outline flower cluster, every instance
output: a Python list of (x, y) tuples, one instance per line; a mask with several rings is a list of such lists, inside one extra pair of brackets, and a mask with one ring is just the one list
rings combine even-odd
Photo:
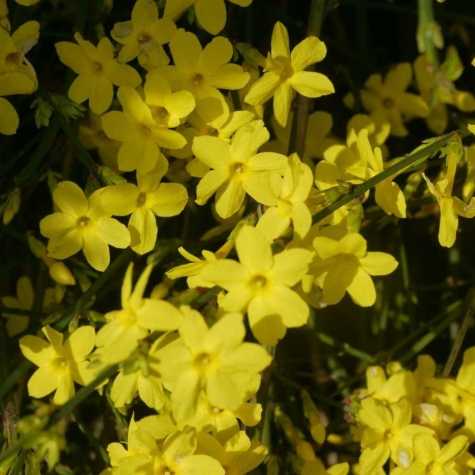
[[(385, 368), (377, 366), (369, 367), (366, 373), (366, 386), (356, 392), (349, 402), (349, 412), (354, 419), (354, 436), (360, 442), (362, 451), (358, 462), (357, 473), (373, 475), (387, 473), (400, 475), (407, 474), (428, 474), (447, 473), (460, 474), (471, 473), (475, 465), (475, 460), (468, 450), (474, 439), (473, 422), (472, 417), (474, 388), (473, 383), (475, 347), (465, 350), (462, 364), (454, 378), (436, 376), (436, 364), (429, 355), (419, 355), (416, 369), (412, 371), (405, 369), (397, 362), (392, 362)], [(389, 466), (389, 471), (385, 472), (385, 466)]]
[[(245, 475), (265, 463), (269, 474), (293, 472), (308, 475), (385, 475), (469, 475), (475, 467), (469, 447), (475, 440), (475, 347), (467, 350), (456, 378), (436, 376), (436, 363), (428, 356), (420, 356), (413, 372), (396, 363), (366, 369), (366, 386), (348, 398), (346, 435), (335, 434), (328, 414), (316, 407), (313, 391), (290, 380), (293, 393), (288, 399), (274, 388), (288, 379), (280, 371), (282, 338), (309, 332), (328, 345), (371, 362), (381, 361), (315, 330), (320, 315), (347, 307), (387, 318), (389, 301), (381, 290), (403, 281), (405, 295), (394, 298), (404, 303), (413, 297), (405, 252), (378, 232), (388, 224), (437, 214), (439, 246), (455, 247), (460, 219), (475, 218), (475, 144), (463, 145), (464, 133), (451, 132), (439, 139), (430, 139), (412, 154), (400, 156), (394, 152), (409, 138), (413, 121), (439, 135), (448, 130), (452, 111), (475, 112), (475, 96), (454, 86), (464, 69), (455, 47), (446, 48), (445, 61), (435, 67), (426, 50), (412, 62), (399, 63), (372, 75), (344, 98), (343, 126), (337, 128), (325, 97), (342, 92), (326, 74), (327, 45), (314, 34), (293, 43), (283, 22), (275, 21), (264, 55), (252, 46), (225, 37), (230, 12), (253, 6), (252, 0), (136, 0), (109, 32), (99, 23), (54, 43), (58, 69), (69, 79), (60, 95), (42, 88), (33, 104), (49, 126), (40, 142), (29, 142), (13, 162), (33, 153), (32, 170), (25, 169), (7, 190), (0, 206), (6, 231), (30, 250), (39, 273), (35, 280), (23, 267), (14, 294), (1, 297), (4, 335), (35, 368), (25, 382), (29, 397), (35, 399), (33, 415), (19, 419), (17, 434), (39, 433), (35, 446), (21, 438), (18, 452), (34, 447), (32, 474), (56, 467), (65, 448), (67, 422), (47, 424), (70, 412), (86, 393), (102, 402), (115, 417), (116, 438), (104, 437), (99, 442), (78, 423), (92, 445), (100, 447), (102, 475)], [(0, 0), (0, 135), (16, 135), (20, 119), (8, 96), (33, 93), (39, 88), (36, 72), (25, 56), (39, 40), (40, 22), (28, 21), (12, 32), (6, 0)], [(28, 197), (44, 181), (47, 206), (22, 235), (13, 230), (24, 196)], [(10, 473), (15, 458), (0, 456), (0, 473)], [(274, 453), (283, 448), (285, 466), (273, 465)], [(350, 450), (336, 454), (328, 449), (349, 442)], [(40, 0), (15, 0), (25, 8)], [(65, 153), (64, 164), (56, 169), (60, 149)], [(30, 189), (27, 185), (29, 173), (38, 175)], [(339, 385), (337, 369), (327, 379)], [(466, 127), (475, 135), (475, 123)], [(428, 228), (436, 241), (435, 227)]]

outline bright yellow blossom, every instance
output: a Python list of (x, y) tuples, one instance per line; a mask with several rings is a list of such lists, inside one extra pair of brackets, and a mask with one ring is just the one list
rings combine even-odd
[(75, 394), (74, 383), (85, 385), (92, 381), (94, 373), (89, 367), (88, 356), (94, 347), (95, 339), (95, 332), (93, 326), (82, 326), (78, 328), (63, 342), (63, 334), (48, 326), (42, 329), (47, 341), (36, 336), (28, 335), (20, 338), (20, 348), (24, 356), (38, 367), (31, 377), (28, 382), (28, 392), (31, 397), (42, 398), (55, 391), (53, 402), (59, 405), (68, 401)]
[(413, 438), (419, 434), (431, 435), (432, 431), (428, 428), (411, 423), (412, 412), (410, 403), (406, 399), (390, 404), (371, 398), (361, 400), (361, 407), (357, 415), (358, 422), (362, 425), (362, 438), (361, 442), (362, 452), (359, 461), (360, 474), (369, 475), (384, 475), (382, 467), (390, 457), (396, 462), (410, 450)]
[(151, 0), (137, 0), (134, 5), (131, 15), (131, 20), (123, 22), (116, 23), (113, 28), (111, 34), (113, 39), (122, 45), (118, 58), (120, 62), (126, 63), (131, 61), (137, 57), (140, 65), (149, 70), (165, 65), (169, 63), (169, 59), (162, 46), (168, 43), (175, 32), (176, 28), (174, 23), (168, 19), (159, 19), (157, 5), (155, 1)]
[(43, 218), (40, 223), (40, 228), (42, 235), (48, 238), (48, 256), (57, 259), (65, 259), (82, 250), (89, 264), (97, 270), (103, 271), (108, 267), (110, 260), (109, 245), (119, 248), (126, 248), (130, 243), (130, 233), (124, 225), (112, 218), (103, 210), (100, 188), (87, 198), (81, 188), (71, 181), (63, 181), (58, 184), (53, 192), (53, 199), (55, 206), (60, 210)]
[(468, 441), (466, 437), (462, 435), (456, 436), (440, 448), (439, 443), (435, 437), (427, 433), (422, 433), (414, 436), (414, 442), (413, 457), (412, 464), (409, 458), (410, 451), (404, 452), (399, 457), (400, 466), (390, 473), (397, 475), (456, 475), (463, 473), (461, 466), (457, 467), (457, 461), (464, 453), (468, 448)]
[(184, 317), (179, 328), (180, 338), (163, 347), (157, 354), (161, 362), (159, 367), (165, 387), (172, 392), (171, 398), (173, 414), (179, 424), (187, 424), (196, 414), (200, 397), (204, 393), (211, 404), (219, 408), (236, 409), (246, 400), (249, 387), (254, 387), (260, 372), (270, 364), (271, 358), (260, 345), (244, 342), (245, 330), (241, 314), (226, 314), (209, 329), (200, 313), (187, 307), (181, 307)]
[(25, 58), (26, 53), (37, 43), (39, 35), (39, 23), (35, 21), (30, 21), (20, 26), (11, 36), (6, 29), (0, 28), (0, 134), (11, 135), (15, 133), (19, 125), (19, 118), (15, 109), (4, 96), (20, 94), (31, 94), (37, 89), (38, 85), (35, 71), (29, 62)]
[(286, 333), (286, 328), (303, 326), (309, 317), (309, 308), (299, 295), (292, 289), (303, 277), (312, 258), (312, 252), (301, 248), (289, 249), (273, 255), (270, 243), (262, 232), (250, 226), (243, 226), (237, 236), (235, 244), (240, 263), (230, 259), (221, 259), (207, 265), (201, 273), (201, 277), (227, 290), (227, 294), (219, 300), (220, 306), (227, 311), (247, 311), (251, 328), (255, 337), (261, 342), (267, 344), (275, 344)]
[(105, 314), (106, 324), (98, 331), (96, 342), (98, 349), (98, 357), (104, 362), (113, 362), (125, 360), (137, 347), (138, 342), (148, 336), (151, 330), (167, 331), (177, 329), (181, 322), (182, 314), (171, 304), (162, 300), (143, 297), (153, 266), (148, 266), (141, 274), (134, 288), (132, 288), (133, 265), (130, 264), (124, 277), (121, 292), (121, 309), (112, 311)]
[(132, 402), (137, 393), (142, 401), (149, 407), (159, 411), (165, 404), (166, 398), (161, 381), (161, 376), (157, 369), (158, 365), (158, 360), (154, 354), (156, 350), (153, 348), (160, 344), (160, 339), (157, 339), (150, 351), (139, 348), (132, 357), (123, 364), (119, 373), (114, 380), (111, 389), (111, 399), (116, 407), (120, 410), (124, 411), (128, 405)]
[[(222, 31), (226, 23), (226, 8), (224, 0), (167, 0), (165, 10), (165, 16), (175, 19), (179, 17), (185, 10), (193, 6), (199, 25), (208, 32), (215, 35)], [(243, 7), (249, 6), (253, 0), (227, 0), (236, 5)]]
[(304, 70), (313, 64), (322, 61), (326, 55), (326, 46), (321, 40), (314, 36), (308, 37), (299, 43), (294, 49), (290, 52), (288, 33), (286, 27), (278, 21), (273, 28), (271, 47), (271, 51), (266, 60), (263, 76), (254, 83), (245, 97), (245, 102), (255, 106), (262, 104), (273, 97), (273, 105), (274, 115), (278, 123), (282, 126), (286, 126), (290, 109), (295, 92), (307, 97), (315, 98), (334, 93), (334, 86), (325, 74)]
[[(446, 247), (452, 247), (455, 243), (458, 226), (459, 217), (470, 218), (475, 218), (475, 198), (473, 198), (467, 203), (457, 197), (452, 195), (454, 184), (458, 160), (458, 150), (452, 149), (450, 144), (447, 149), (447, 168), (445, 173), (434, 184), (424, 174), (423, 176), (430, 192), (437, 200), (440, 210), (440, 216), (438, 238), (440, 245)], [(453, 146), (458, 148), (462, 145), (457, 144)]]
[[(357, 134), (352, 128), (348, 135), (346, 145), (336, 144), (327, 148), (324, 153), (324, 159), (317, 164), (315, 171), (315, 183), (320, 190), (327, 190), (345, 183), (360, 184), (366, 180), (384, 171), (384, 166), (381, 148), (370, 145), (368, 129), (362, 128)], [(404, 196), (398, 185), (393, 181), (393, 177), (389, 177), (375, 186), (375, 201), (388, 214), (393, 214), (401, 218), (406, 217), (406, 204)]]
[(449, 55), (455, 55), (459, 62), (458, 54), (454, 47), (449, 47), (447, 51), (447, 57), (445, 62), (438, 68), (433, 68), (425, 55), (420, 55), (414, 62), (415, 79), (421, 95), (430, 107), (430, 112), (426, 120), (428, 126), (430, 130), (437, 134), (442, 134), (447, 128), (449, 120), (448, 107), (449, 104), (463, 112), (473, 112), (475, 109), (475, 96), (469, 92), (458, 90), (453, 83), (463, 73), (463, 67), (455, 69), (449, 66)]
[(311, 226), (312, 222), (312, 216), (308, 207), (305, 202), (309, 195), (313, 182), (313, 173), (309, 166), (301, 162), (298, 155), (294, 154), (289, 157), (289, 166), (284, 174), (278, 197), (277, 204), (268, 208), (259, 220), (256, 226), (271, 241), (284, 233), (292, 223), (294, 232), (301, 238), (304, 238)]
[[(118, 92), (118, 98), (123, 110), (119, 111), (110, 111), (102, 117), (104, 131), (108, 137), (121, 143), (118, 155), (118, 166), (120, 170), (125, 171), (137, 170), (141, 173), (146, 173), (155, 167), (160, 156), (160, 148), (181, 149), (186, 143), (186, 139), (177, 131), (169, 129), (167, 122), (169, 114), (168, 110), (155, 102), (157, 97), (155, 91), (146, 85), (144, 92), (146, 98), (142, 98), (138, 91), (130, 87), (121, 87)], [(172, 107), (181, 107), (176, 113), (180, 117), (183, 105), (177, 102)], [(192, 108), (189, 97), (187, 103)]]
[(406, 91), (410, 85), (413, 77), (410, 63), (402, 63), (395, 66), (388, 72), (383, 80), (381, 74), (374, 74), (369, 77), (365, 84), (364, 88), (361, 92), (361, 98), (363, 105), (369, 112), (378, 114), (386, 119), (391, 125), (391, 134), (400, 137), (406, 136), (408, 131), (404, 124), (404, 121), (415, 117), (427, 117), (430, 109), (422, 97)]
[(269, 139), (269, 132), (264, 126), (262, 121), (253, 121), (237, 131), (230, 144), (223, 140), (216, 137), (207, 136), (195, 137), (193, 144), (193, 151), (197, 158), (212, 169), (198, 182), (196, 203), (203, 205), (216, 193), (216, 212), (222, 218), (228, 218), (238, 211), (244, 201), (246, 193), (258, 202), (269, 206), (275, 204), (277, 200), (271, 185), (271, 178), (273, 174), (283, 173), (287, 166), (287, 157), (273, 152), (265, 152), (257, 153), (258, 149)]
[(174, 36), (170, 44), (170, 48), (174, 62), (174, 66), (168, 66), (159, 69), (178, 90), (183, 89), (190, 91), (196, 99), (196, 111), (207, 124), (216, 121), (220, 123), (228, 119), (229, 107), (219, 89), (238, 90), (245, 86), (249, 79), (249, 75), (241, 66), (230, 63), (233, 55), (233, 47), (229, 40), (221, 36), (212, 39), (203, 49), (198, 39), (193, 33), (180, 29)]
[(129, 426), (127, 449), (118, 443), (109, 444), (108, 449), (112, 467), (110, 474), (115, 475), (162, 474), (187, 475), (203, 474), (210, 475), (224, 475), (225, 471), (218, 461), (207, 455), (196, 454), (197, 440), (195, 431), (189, 428), (181, 432), (171, 432), (171, 427), (169, 421), (161, 422), (166, 418), (162, 416), (149, 416), (137, 422), (132, 419)]
[(128, 225), (131, 236), (131, 248), (140, 255), (151, 251), (155, 246), (157, 238), (157, 230), (156, 217), (170, 217), (178, 215), (183, 211), (188, 199), (186, 188), (182, 184), (172, 183), (162, 183), (161, 181), (168, 168), (167, 160), (162, 155), (158, 161), (157, 166), (151, 171), (145, 174), (136, 173), (137, 185), (131, 183), (114, 185), (103, 188), (101, 197), (105, 208), (114, 215), (124, 216), (131, 214)]
[[(26, 311), (25, 315), (11, 314), (7, 311), (2, 312), (7, 319), (6, 328), (8, 335), (12, 337), (24, 332), (28, 326), (30, 318), (27, 314), (33, 309), (35, 294), (31, 280), (28, 276), (22, 276), (17, 280), (16, 289), (16, 296), (9, 296), (1, 297), (2, 304), (9, 308), (22, 310)], [(53, 306), (61, 301), (63, 294), (59, 293), (59, 299), (55, 288), (45, 288), (44, 295), (42, 301), (42, 308), (46, 310), (51, 310)]]
[(267, 454), (267, 450), (265, 446), (256, 441), (251, 442), (245, 431), (238, 431), (225, 441), (221, 441), (205, 432), (198, 433), (198, 449), (200, 453), (206, 454), (219, 461), (225, 470), (226, 475), (243, 475), (252, 471), (262, 463)]
[(68, 93), (70, 99), (80, 104), (88, 100), (91, 111), (96, 114), (102, 114), (108, 110), (113, 100), (113, 85), (136, 87), (142, 82), (140, 76), (135, 69), (130, 66), (118, 63), (114, 57), (114, 49), (110, 40), (104, 36), (95, 47), (90, 41), (84, 40), (80, 34), (76, 33), (74, 37), (77, 44), (69, 42), (59, 42), (55, 45), (57, 53), (61, 61), (70, 68), (78, 75), (70, 86)]
[(316, 280), (317, 284), (323, 291), (323, 299), (325, 303), (333, 305), (339, 302), (347, 292), (356, 304), (364, 307), (374, 305), (376, 298), (376, 290), (371, 276), (387, 275), (394, 271), (399, 263), (389, 254), (381, 252), (368, 252), (366, 241), (359, 233), (343, 233), (335, 226), (322, 231), (319, 236), (315, 237), (313, 244), (317, 258), (312, 265), (309, 272)]

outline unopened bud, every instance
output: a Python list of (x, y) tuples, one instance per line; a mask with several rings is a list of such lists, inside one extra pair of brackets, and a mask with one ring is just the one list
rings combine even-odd
[(55, 261), (49, 268), (49, 272), (50, 276), (53, 280), (59, 284), (64, 285), (75, 285), (76, 281), (73, 275), (67, 266), (63, 262)]

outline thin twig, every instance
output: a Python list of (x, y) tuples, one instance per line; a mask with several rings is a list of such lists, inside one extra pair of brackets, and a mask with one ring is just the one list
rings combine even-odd
[(450, 353), (442, 373), (442, 377), (448, 377), (450, 374), (456, 361), (461, 349), (467, 332), (473, 321), (475, 314), (475, 288), (473, 288), (468, 292), (467, 299), (467, 309), (464, 315), (464, 317), (455, 337)]

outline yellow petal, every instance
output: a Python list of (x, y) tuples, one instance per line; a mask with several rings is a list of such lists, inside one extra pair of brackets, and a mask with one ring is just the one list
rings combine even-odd
[(188, 198), (187, 190), (183, 185), (175, 183), (162, 183), (156, 191), (150, 194), (150, 202), (153, 212), (160, 217), (170, 217), (179, 215), (183, 210), (187, 204)]
[(152, 0), (137, 0), (132, 10), (131, 18), (133, 23), (137, 27), (146, 25), (150, 23), (158, 18), (158, 9), (156, 3)]
[(147, 209), (138, 209), (132, 213), (128, 225), (131, 237), (131, 246), (134, 251), (141, 255), (151, 251), (155, 246), (157, 235), (157, 229), (156, 218), (152, 211)]
[(206, 31), (213, 35), (217, 34), (224, 28), (226, 21), (226, 8), (224, 0), (195, 0), (195, 11), (198, 22)]
[(281, 81), (280, 76), (272, 72), (266, 72), (263, 76), (253, 83), (245, 97), (244, 100), (247, 103), (254, 106), (262, 104), (271, 98)]
[(440, 212), (440, 218), (438, 238), (441, 246), (448, 247), (452, 247), (455, 242), (458, 226), (458, 217), (455, 211), (452, 198), (443, 197), (439, 200)]
[(361, 264), (364, 269), (368, 274), (377, 276), (386, 275), (391, 273), (398, 267), (398, 263), (394, 257), (389, 254), (381, 252), (369, 252), (366, 256), (360, 259)]
[(29, 395), (36, 398), (41, 398), (51, 393), (58, 387), (58, 383), (57, 376), (48, 369), (44, 367), (39, 367), (33, 374), (30, 378), (27, 385)]
[(355, 303), (363, 307), (368, 307), (374, 305), (376, 298), (376, 292), (373, 281), (366, 271), (361, 268), (358, 268), (356, 273), (347, 289), (348, 292)]
[(98, 235), (94, 232), (87, 232), (84, 236), (84, 243), (83, 252), (89, 264), (95, 269), (102, 272), (108, 267), (110, 260), (110, 255), (108, 246), (106, 242)]
[(45, 366), (50, 363), (52, 359), (56, 356), (52, 346), (48, 342), (41, 338), (32, 335), (28, 335), (21, 338), (19, 342), (20, 349), (23, 355), (37, 366)]
[(105, 217), (97, 221), (96, 226), (97, 232), (102, 239), (108, 244), (114, 247), (118, 248), (123, 249), (129, 246), (131, 240), (129, 231), (128, 231), (127, 227), (115, 219), (113, 218)]
[(272, 58), (283, 57), (290, 57), (289, 38), (287, 28), (279, 21), (275, 23), (272, 34), (271, 45), (271, 52)]
[(64, 348), (67, 356), (74, 361), (81, 361), (91, 352), (95, 345), (95, 329), (91, 326), (81, 326), (74, 331), (65, 342)]
[(302, 278), (307, 271), (309, 265), (313, 257), (313, 253), (305, 249), (299, 249), (295, 248), (282, 251), (274, 256), (274, 263), (272, 269), (272, 275), (274, 280), (287, 286), (291, 287), (297, 284)]
[(83, 217), (87, 212), (89, 207), (88, 201), (81, 188), (71, 181), (65, 181), (58, 183), (53, 192), (53, 199), (56, 206), (65, 213)]
[(293, 91), (288, 83), (284, 83), (277, 87), (274, 93), (273, 106), (274, 116), (278, 124), (284, 127), (286, 127), (290, 109), (294, 95)]
[(315, 72), (302, 71), (294, 74), (289, 81), (293, 88), (300, 94), (306, 97), (315, 98), (334, 93), (335, 91), (332, 82), (323, 74)]
[(240, 261), (244, 266), (252, 272), (265, 272), (271, 269), (273, 262), (272, 252), (270, 244), (262, 233), (252, 226), (243, 226), (237, 236), (235, 244), (237, 253)]
[(291, 53), (291, 60), (294, 71), (298, 71), (306, 69), (308, 66), (321, 61), (325, 58), (327, 51), (325, 43), (315, 36), (309, 36), (295, 46)]
[(19, 126), (19, 117), (15, 109), (7, 99), (0, 97), (0, 134), (9, 135), (15, 134)]

